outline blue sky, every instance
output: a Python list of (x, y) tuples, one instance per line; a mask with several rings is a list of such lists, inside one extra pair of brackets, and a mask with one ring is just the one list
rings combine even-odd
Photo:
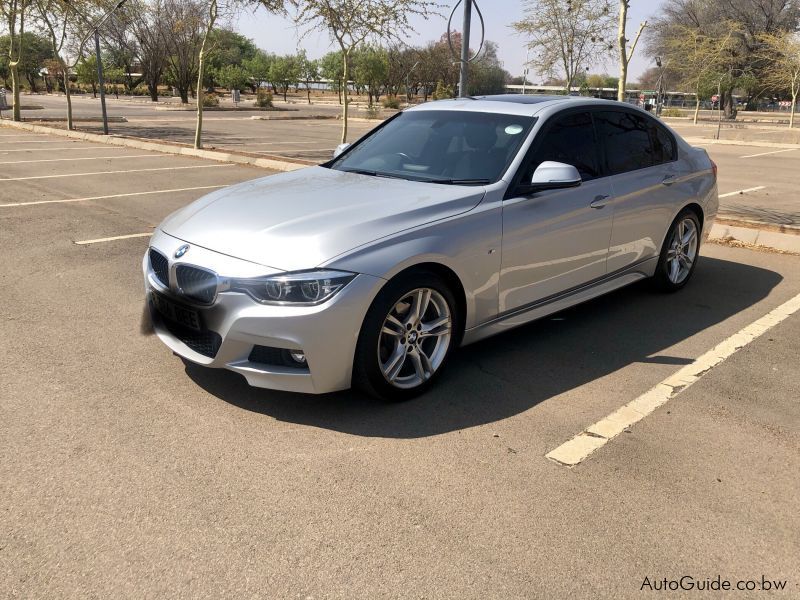
[[(311, 58), (317, 58), (332, 49), (327, 33), (313, 33), (298, 42), (298, 34), (291, 20), (270, 15), (261, 9), (254, 13), (245, 13), (240, 16), (235, 27), (263, 49), (280, 54), (294, 53), (300, 48), (305, 48)], [(505, 67), (512, 75), (521, 75), (525, 58), (524, 40), (513, 33), (508, 24), (518, 19), (522, 13), (521, 0), (478, 0), (486, 22), (486, 38), (498, 43), (500, 59)], [(437, 39), (446, 31), (446, 18), (423, 19), (419, 18), (412, 21), (414, 32), (405, 41), (414, 45)], [(639, 23), (657, 12), (663, 0), (631, 0), (628, 23), (629, 36), (634, 35)], [(640, 46), (631, 64), (629, 78), (634, 79), (652, 64)], [(605, 64), (591, 65), (591, 72), (606, 72), (616, 74), (618, 67), (615, 60), (611, 59)], [(477, 18), (473, 18), (473, 46), (477, 45), (479, 33), (476, 29)], [(456, 0), (451, 0), (443, 5), (442, 13), (449, 14)], [(460, 6), (453, 22), (460, 30)]]

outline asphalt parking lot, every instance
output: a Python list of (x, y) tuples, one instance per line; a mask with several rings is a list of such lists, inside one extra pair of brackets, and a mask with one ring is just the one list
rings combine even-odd
[[(709, 579), (787, 581), (777, 597), (800, 598), (800, 517), (797, 510), (800, 464), (797, 358), (800, 353), (800, 312), (782, 319), (661, 407), (570, 469), (544, 456), (800, 293), (800, 257), (708, 244), (689, 286), (676, 295), (662, 296), (640, 284), (459, 351), (439, 386), (416, 402), (382, 405), (352, 392), (316, 397), (251, 389), (235, 374), (185, 365), (155, 338), (139, 332), (142, 301), (141, 260), (150, 230), (168, 213), (219, 186), (270, 174), (261, 170), (1, 129), (0, 218), (1, 276), (0, 439), (0, 597), (547, 598), (639, 598), (644, 580)], [(774, 185), (773, 176), (757, 166), (751, 182), (740, 167), (728, 186)], [(757, 165), (744, 152), (722, 160)], [(798, 160), (786, 152), (771, 160)]]
[[(800, 149), (783, 147), (787, 143), (800, 143), (800, 131), (785, 128), (738, 123), (736, 129), (728, 123), (722, 131), (722, 139), (741, 139), (758, 145), (717, 145), (712, 138), (716, 132), (716, 124), (708, 122), (692, 125), (688, 120), (668, 119), (669, 125), (695, 145), (704, 147), (720, 167), (720, 188), (722, 211), (727, 218), (758, 221), (778, 225), (800, 225), (800, 200), (795, 193), (800, 165)], [(330, 118), (320, 119), (311, 117), (335, 117), (341, 109), (338, 105), (314, 104), (284, 104), (278, 101), (279, 112), (208, 112), (204, 118), (204, 142), (206, 147), (267, 156), (276, 156), (320, 162), (329, 159), (340, 138), (342, 122)], [(195, 112), (174, 110), (174, 103), (152, 104), (140, 101), (116, 100), (110, 96), (107, 100), (109, 116), (126, 117), (127, 123), (110, 123), (111, 133), (188, 144), (194, 142)], [(36, 95), (27, 97), (23, 102), (44, 106), (43, 110), (24, 110), (25, 118), (64, 118), (64, 98), (59, 96)], [(74, 111), (76, 118), (98, 117), (99, 101), (88, 96), (75, 96)], [(356, 139), (374, 127), (379, 121), (355, 119), (349, 124), (350, 140)], [(96, 121), (78, 123), (82, 130), (100, 132), (102, 126)], [(14, 137), (1, 137), (0, 147), (7, 145), (11, 148)], [(251, 117), (269, 117), (271, 120), (255, 120)]]
[[(271, 112), (244, 110), (235, 112), (207, 111), (204, 116), (204, 143), (206, 147), (265, 155), (276, 155), (320, 162), (329, 159), (341, 139), (341, 121), (336, 119), (341, 111), (339, 105), (318, 104), (314, 105), (277, 103), (278, 110)], [(193, 144), (195, 128), (195, 110), (181, 110), (173, 103), (153, 105), (107, 97), (107, 109), (110, 117), (122, 117), (126, 122), (110, 122), (110, 133), (188, 144)], [(23, 111), (24, 119), (52, 118), (65, 119), (65, 98), (58, 96), (28, 96), (26, 102), (44, 107), (44, 109)], [(93, 121), (77, 123), (82, 130), (99, 133), (102, 129), (99, 101), (88, 96), (77, 96), (73, 101), (75, 118), (93, 118)], [(351, 114), (356, 117), (348, 123), (350, 141), (356, 139), (377, 125), (379, 120), (368, 121), (357, 116), (364, 112), (353, 106)], [(241, 106), (253, 104), (250, 100)]]

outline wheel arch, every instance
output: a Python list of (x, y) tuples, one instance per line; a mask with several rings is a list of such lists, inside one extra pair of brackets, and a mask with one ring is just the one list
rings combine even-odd
[(430, 273), (439, 277), (445, 282), (455, 298), (457, 305), (458, 325), (456, 331), (457, 336), (456, 341), (456, 345), (460, 344), (463, 337), (467, 315), (467, 302), (466, 293), (462, 281), (454, 270), (447, 266), (438, 262), (426, 261), (411, 265), (396, 273), (387, 283), (398, 278), (408, 276), (418, 272)]
[(699, 221), (700, 225), (701, 239), (705, 221), (705, 212), (700, 204), (695, 201), (691, 201), (683, 205), (673, 214), (672, 218), (669, 222), (668, 226), (665, 230), (658, 248), (660, 252), (669, 235), (673, 225), (678, 216), (687, 209), (695, 213)]

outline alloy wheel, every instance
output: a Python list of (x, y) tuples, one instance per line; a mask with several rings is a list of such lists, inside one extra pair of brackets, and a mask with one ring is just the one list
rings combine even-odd
[(672, 235), (666, 258), (668, 279), (674, 284), (680, 284), (687, 278), (697, 257), (698, 243), (698, 231), (696, 223), (693, 218), (687, 217), (676, 223)]
[(450, 308), (443, 295), (431, 288), (418, 288), (407, 293), (396, 302), (384, 320), (379, 337), (377, 350), (380, 369), (386, 381), (397, 388), (406, 389), (417, 387), (425, 382), (438, 370), (445, 358), (451, 341), (452, 319)]

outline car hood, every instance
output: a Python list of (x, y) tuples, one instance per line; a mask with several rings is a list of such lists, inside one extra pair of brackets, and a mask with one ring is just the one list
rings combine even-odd
[(166, 233), (189, 243), (231, 256), (285, 271), (313, 268), (351, 249), (403, 230), (469, 211), (480, 202), (484, 194), (483, 188), (425, 183), (347, 173), (322, 167), (309, 168), (257, 179), (228, 187), (205, 196), (170, 215), (159, 227)]

